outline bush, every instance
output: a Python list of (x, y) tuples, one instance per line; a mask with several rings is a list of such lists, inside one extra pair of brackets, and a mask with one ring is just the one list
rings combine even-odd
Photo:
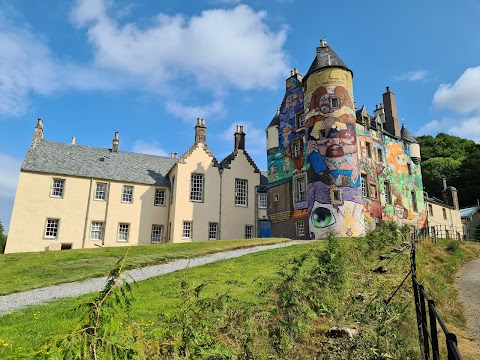
[(454, 240), (450, 240), (447, 245), (445, 250), (452, 254), (456, 252), (460, 247), (459, 242)]
[(0, 253), (4, 253), (5, 248), (7, 239), (7, 237), (8, 236), (4, 235), (4, 228), (1, 222), (0, 223)]

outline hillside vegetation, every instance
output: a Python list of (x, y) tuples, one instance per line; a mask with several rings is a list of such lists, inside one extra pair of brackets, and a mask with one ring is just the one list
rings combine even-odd
[(443, 178), (446, 178), (447, 184), (456, 187), (458, 191), (458, 196), (461, 207), (466, 207), (477, 204), (477, 199), (480, 199), (480, 177), (477, 170), (480, 169), (480, 144), (477, 144), (473, 141), (450, 135), (443, 133), (439, 133), (435, 137), (429, 136), (419, 136), (417, 139), (421, 147), (422, 167), (422, 173), (424, 188), (429, 195), (442, 199), (441, 191), (443, 188)]
[[(115, 281), (126, 263), (122, 260), (113, 269), (110, 282), (101, 294), (54, 302), (0, 318), (0, 355), (6, 358), (73, 359), (117, 358), (150, 359), (419, 359), (419, 350), (411, 282), (407, 280), (392, 297), (409, 272), (409, 248), (397, 252), (389, 252), (405, 239), (394, 225), (378, 230), (363, 239), (334, 239), (262, 252), (166, 275), (141, 282), (134, 286), (117, 286)], [(453, 287), (454, 275), (461, 263), (480, 255), (480, 244), (443, 242), (434, 244), (427, 240), (418, 246), (419, 278), (426, 285), (427, 291), (435, 300), (448, 327), (459, 336), (459, 347), (465, 359), (474, 359), (480, 353), (465, 328), (465, 318)], [(337, 337), (329, 331), (333, 326), (350, 328), (353, 336)], [(387, 267), (387, 273), (382, 274), (371, 271), (381, 265)], [(378, 260), (379, 254), (391, 254), (391, 259)]]

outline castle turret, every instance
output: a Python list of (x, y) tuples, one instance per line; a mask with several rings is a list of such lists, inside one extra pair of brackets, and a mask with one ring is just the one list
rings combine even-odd
[(267, 145), (267, 154), (270, 154), (275, 152), (279, 145), (279, 133), (278, 133), (280, 121), (280, 113), (278, 108), (276, 113), (277, 114), (273, 117), (270, 123), (266, 129)]
[(322, 238), (329, 232), (335, 233), (339, 236), (358, 236), (364, 234), (364, 225), (362, 219), (362, 194), (360, 184), (360, 167), (357, 144), (355, 108), (353, 95), (352, 72), (326, 42), (324, 38), (316, 50), (316, 56), (303, 80), (304, 96), (305, 101), (304, 106), (306, 134), (306, 153), (309, 166), (307, 195), (310, 238)]
[(415, 164), (419, 163), (421, 159), (420, 150), (420, 146), (417, 141), (415, 137), (411, 134), (405, 126), (406, 125), (402, 124), (401, 135), (402, 140), (408, 142), (410, 145), (409, 150), (411, 159)]

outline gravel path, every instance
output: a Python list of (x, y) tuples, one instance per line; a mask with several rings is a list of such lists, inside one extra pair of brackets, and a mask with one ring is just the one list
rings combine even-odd
[(466, 263), (460, 270), (456, 281), (456, 285), (459, 292), (460, 299), (463, 303), (466, 310), (468, 322), (470, 329), (477, 339), (477, 342), (480, 346), (480, 258)]
[[(17, 311), (25, 307), (42, 303), (57, 299), (72, 297), (77, 297), (89, 293), (101, 291), (104, 287), (106, 283), (107, 277), (103, 277), (86, 280), (87, 281), (69, 283), (41, 288), (23, 292), (0, 296), (0, 316), (12, 311)], [(199, 266), (215, 262), (221, 260), (234, 258), (253, 253), (267, 250), (285, 247), (298, 244), (305, 244), (305, 241), (292, 241), (292, 242), (241, 249), (216, 253), (192, 259), (182, 259), (169, 262), (164, 264), (149, 266), (137, 269), (130, 270), (126, 272), (127, 276), (131, 277), (128, 281), (139, 281), (191, 267)]]

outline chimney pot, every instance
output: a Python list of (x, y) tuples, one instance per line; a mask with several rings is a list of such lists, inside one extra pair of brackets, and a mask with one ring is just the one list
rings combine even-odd
[(290, 75), (293, 76), (294, 76), (295, 72), (294, 74), (294, 70), (290, 70)]
[(202, 143), (206, 143), (206, 131), (205, 120), (202, 118), (197, 118), (197, 124), (195, 127), (195, 144)]
[(71, 140), (71, 144), (76, 144), (76, 138), (73, 136)]
[(294, 68), (294, 73), (297, 74), (298, 74), (298, 68)]
[(386, 91), (389, 92), (390, 92), (390, 87), (388, 86), (386, 86)]
[(245, 150), (245, 134), (243, 131), (243, 125), (236, 125), (236, 131), (234, 135), (234, 141), (235, 141), (234, 145), (234, 149), (236, 150), (241, 149), (241, 150)]
[(177, 158), (177, 152), (172, 152), (171, 154), (171, 158), (177, 159), (175, 158)]
[(113, 153), (117, 153), (118, 152), (119, 144), (119, 133), (115, 131), (114, 138), (112, 141), (112, 151)]

